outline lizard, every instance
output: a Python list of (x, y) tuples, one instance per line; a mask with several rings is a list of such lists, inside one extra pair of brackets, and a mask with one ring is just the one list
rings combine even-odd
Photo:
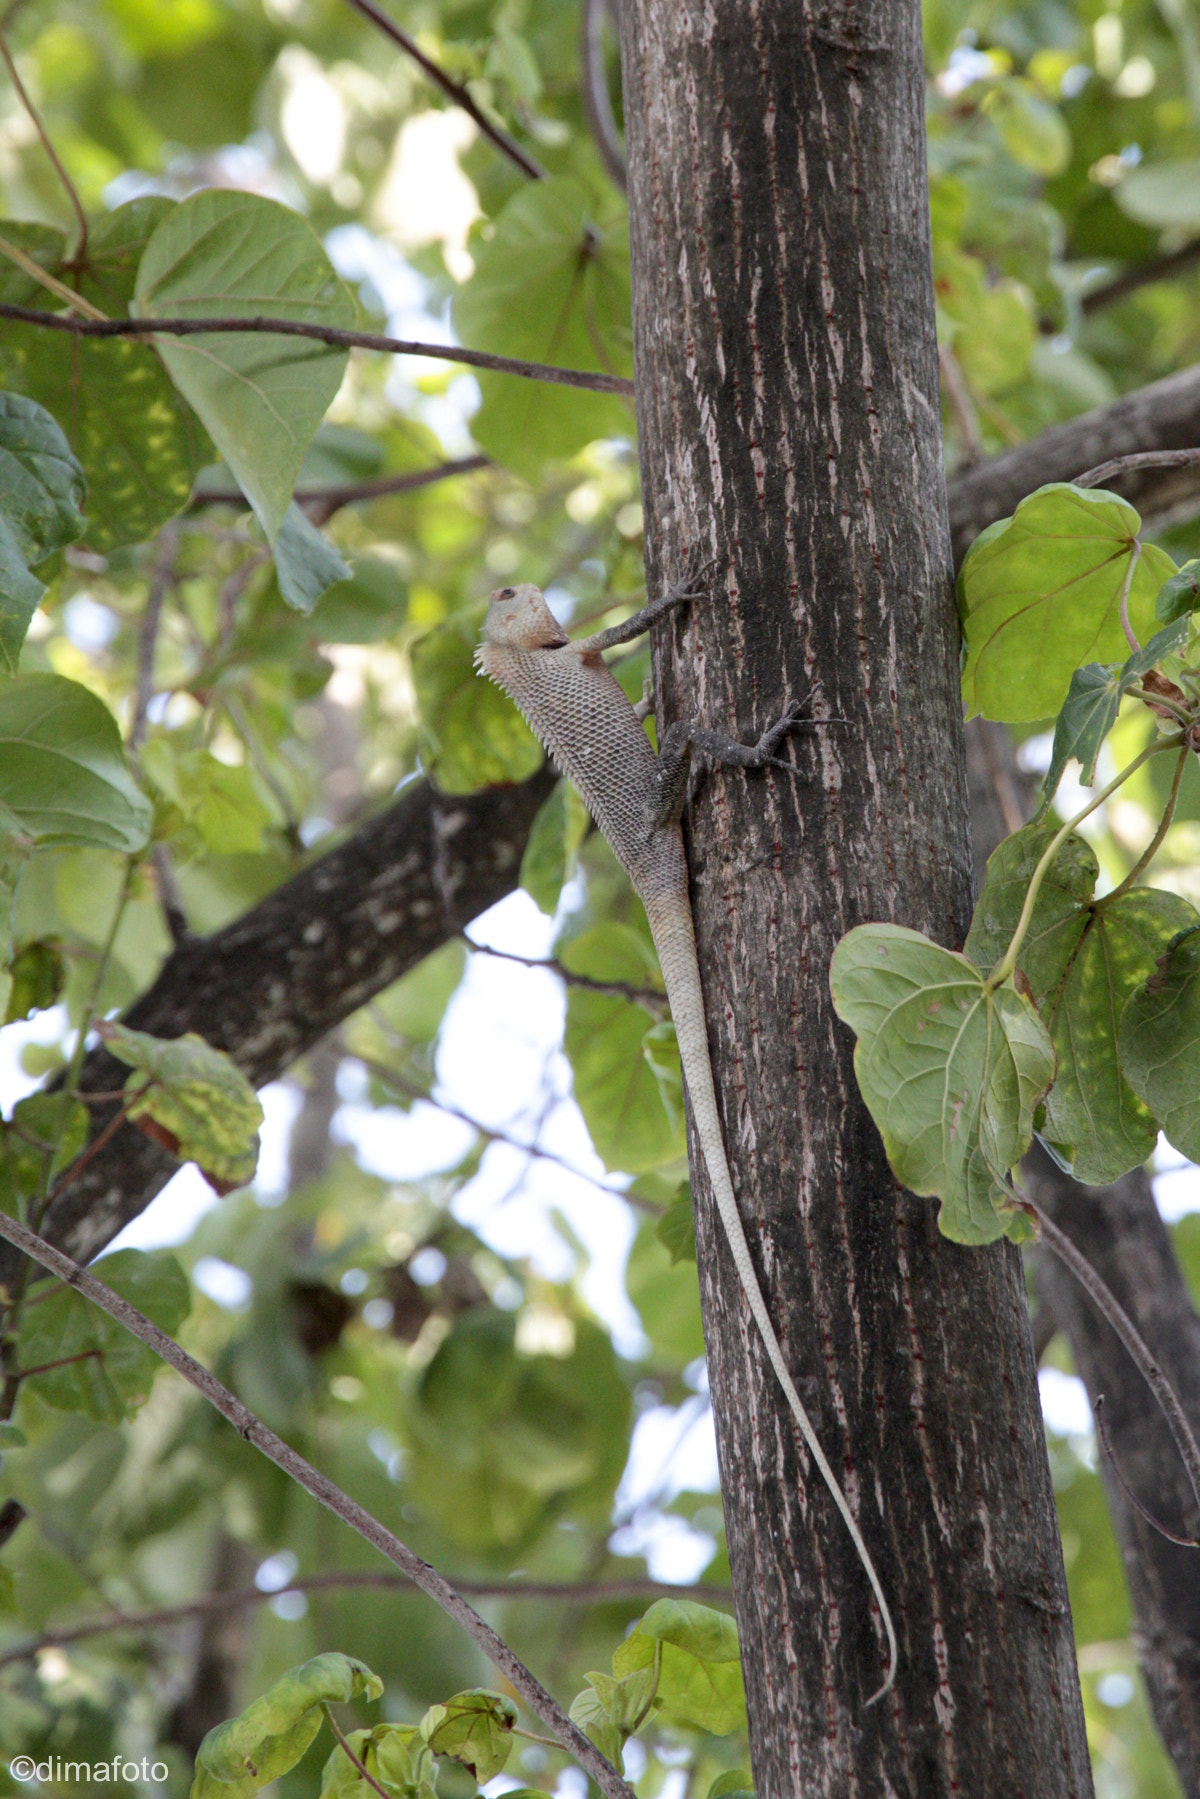
[(644, 905), (673, 1017), (694, 1126), (736, 1270), (765, 1349), (798, 1427), (849, 1532), (880, 1609), (890, 1654), (885, 1684), (869, 1703), (883, 1697), (893, 1684), (898, 1656), (895, 1630), (881, 1583), (853, 1513), (821, 1446), (791, 1377), (751, 1257), (726, 1155), (710, 1057), (681, 822), (693, 749), (717, 763), (751, 769), (779, 767), (794, 775), (797, 769), (774, 753), (790, 733), (819, 729), (824, 722), (807, 717), (804, 704), (793, 705), (750, 746), (707, 728), (696, 720), (679, 720), (666, 727), (657, 755), (642, 726), (651, 700), (632, 705), (603, 659), (603, 652), (634, 639), (677, 605), (702, 598), (692, 575), (621, 623), (581, 639), (570, 640), (537, 587), (528, 583), (494, 590), (475, 659), (477, 669), (509, 695), (557, 766), (574, 784)]

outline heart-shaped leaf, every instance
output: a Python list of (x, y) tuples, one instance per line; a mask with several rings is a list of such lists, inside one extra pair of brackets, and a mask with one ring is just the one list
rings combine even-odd
[[(1087, 661), (1105, 662), (1123, 657), (1128, 648), (1120, 617), (1121, 598), (1128, 579), (1127, 614), (1138, 641), (1152, 637), (1156, 621), (1154, 603), (1162, 584), (1176, 571), (1171, 558), (1153, 545), (1138, 546), (1139, 514), (1126, 502), (1106, 493), (1052, 483), (1023, 500), (1012, 517), (995, 523), (978, 537), (965, 558), (959, 577), (960, 609), (968, 651), (962, 687), (969, 713), (1013, 722), (1056, 715), (1065, 700), (1074, 670)], [(1138, 557), (1130, 580), (1130, 562)]]
[(0, 688), (0, 804), (35, 843), (45, 847), (94, 846), (129, 854), (142, 849), (150, 836), (151, 808), (128, 772), (117, 724), (103, 702), (80, 684), (55, 675), (24, 676)]
[(893, 1172), (911, 1191), (942, 1198), (939, 1225), (944, 1234), (960, 1242), (984, 1243), (1003, 1235), (1013, 1222), (1013, 1207), (1000, 1184), (1032, 1140), (1034, 1110), (1054, 1075), (1054, 1057), (1049, 1037), (1031, 1002), (1009, 982), (988, 993), (979, 970), (967, 957), (941, 948), (917, 932), (893, 925), (873, 924), (851, 930), (835, 950), (830, 977), (835, 1010), (858, 1034), (854, 1063), (861, 1093), (881, 1134)]
[(1191, 1161), (1200, 1161), (1200, 924), (1183, 931), (1163, 952), (1145, 982), (1129, 999), (1120, 1023), (1118, 1047), (1122, 1072), (1135, 1093), (1158, 1120), (1170, 1143)]
[[(205, 189), (173, 209), (153, 232), (139, 266), (135, 293), (137, 314), (146, 318), (271, 317), (347, 329), (355, 323), (355, 304), (308, 223), (291, 209), (260, 196), (223, 189)], [(341, 382), (348, 353), (308, 338), (231, 333), (154, 340), (175, 385), (195, 409), (258, 516), (270, 542), (274, 542), (287, 509), (301, 462)]]
[(39, 405), (19, 394), (0, 393), (0, 671), (15, 676), (22, 645), (33, 615), (46, 588), (29, 570), (57, 549), (81, 536), (86, 525), (80, 509), (86, 489), (81, 469), (55, 419)]

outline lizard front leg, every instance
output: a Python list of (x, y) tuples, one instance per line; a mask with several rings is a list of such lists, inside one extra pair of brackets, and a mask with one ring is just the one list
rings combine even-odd
[(677, 721), (669, 726), (663, 738), (656, 767), (652, 825), (655, 829), (679, 821), (686, 795), (687, 783), (693, 749), (701, 750), (715, 765), (736, 766), (750, 769), (772, 766), (793, 774), (800, 772), (792, 765), (773, 754), (790, 733), (811, 733), (839, 720), (819, 720), (806, 715), (807, 700), (796, 703), (753, 744), (745, 744), (706, 727), (696, 720)]
[(693, 569), (665, 593), (649, 603), (637, 613), (623, 622), (586, 638), (573, 641), (573, 649), (587, 653), (597, 653), (617, 646), (645, 633), (655, 621), (677, 605), (703, 598), (703, 593), (698, 585), (700, 578), (714, 564), (710, 561)]

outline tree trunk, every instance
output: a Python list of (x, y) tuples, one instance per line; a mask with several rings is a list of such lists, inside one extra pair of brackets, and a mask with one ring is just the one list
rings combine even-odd
[(879, 1619), (843, 1527), (808, 1462), (754, 1332), (694, 1157), (701, 1285), (759, 1795), (1088, 1795), (1091, 1779), (1020, 1263), (1011, 1247), (966, 1251), (938, 1237), (932, 1204), (899, 1191), (853, 1081), (851, 1037), (831, 1012), (827, 968), (838, 937), (865, 919), (895, 919), (957, 946), (968, 924), (971, 886), (949, 542), (941, 461), (916, 4), (799, 7), (790, 0), (624, 0), (622, 21), (641, 449), (651, 591), (710, 555), (709, 600), (661, 631), (656, 648), (661, 711), (751, 736), (811, 688), (820, 712), (851, 721), (794, 748), (799, 774), (709, 775), (686, 822), (710, 1036), (735, 1184), (785, 1352), (880, 1569), (898, 1627), (901, 1663), (895, 1695), (867, 1711), (886, 1659)]

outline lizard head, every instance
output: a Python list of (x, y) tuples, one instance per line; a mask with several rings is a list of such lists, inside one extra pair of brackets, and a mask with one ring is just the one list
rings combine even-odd
[(489, 597), (489, 608), (483, 632), (484, 643), (513, 649), (526, 650), (561, 647), (567, 643), (567, 636), (551, 612), (540, 590), (531, 583), (496, 589)]

